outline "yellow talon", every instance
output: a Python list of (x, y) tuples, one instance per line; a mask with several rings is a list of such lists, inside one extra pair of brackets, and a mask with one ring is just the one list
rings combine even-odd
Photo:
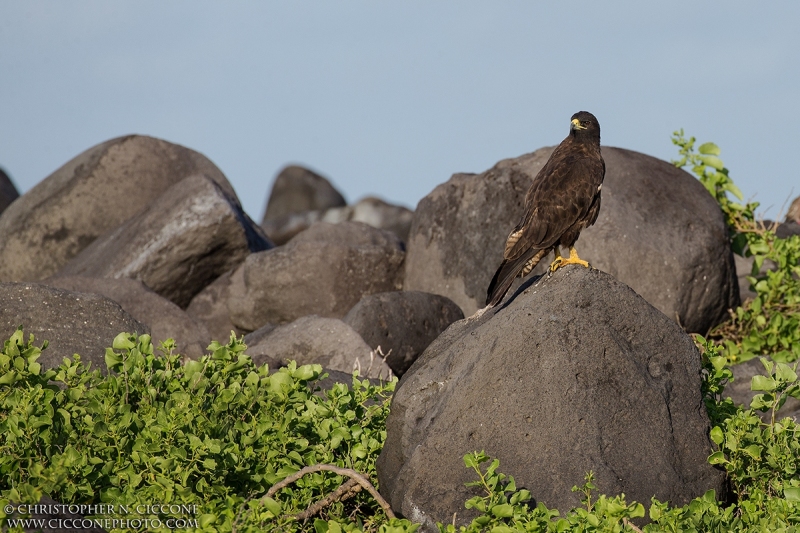
[(550, 271), (553, 272), (559, 268), (569, 264), (578, 264), (588, 268), (591, 268), (588, 262), (579, 258), (577, 252), (574, 247), (569, 247), (570, 254), (568, 258), (561, 256), (557, 247), (556, 247), (554, 251), (555, 258), (550, 266)]

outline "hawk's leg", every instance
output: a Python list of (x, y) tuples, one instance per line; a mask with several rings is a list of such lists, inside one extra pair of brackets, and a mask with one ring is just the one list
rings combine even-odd
[(588, 262), (580, 259), (574, 247), (569, 247), (570, 254), (568, 258), (561, 256), (559, 252), (558, 245), (554, 249), (555, 258), (550, 266), (550, 271), (553, 272), (559, 268), (569, 264), (578, 264), (588, 268), (590, 267)]

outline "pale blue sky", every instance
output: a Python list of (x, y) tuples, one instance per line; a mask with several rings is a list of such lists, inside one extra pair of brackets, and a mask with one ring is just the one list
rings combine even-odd
[(800, 72), (800, 2), (594, 1), (332, 1), (232, 2), (180, 1), (4, 1), (0, 2), (0, 162), (23, 193), (76, 154), (106, 139), (130, 133), (151, 135), (193, 148), (211, 158), (231, 180), (247, 211), (259, 221), (274, 174), (287, 162), (305, 164), (327, 176), (351, 203), (370, 193), (411, 207), (454, 172), (481, 172), (500, 160), (557, 143), (567, 134), (570, 115), (579, 110), (593, 111), (601, 123), (603, 144), (633, 149), (666, 159), (676, 157), (669, 134), (681, 127), (702, 141), (716, 141), (736, 183), (774, 217), (788, 198), (800, 195), (800, 180), (795, 162), (800, 136), (797, 101)]

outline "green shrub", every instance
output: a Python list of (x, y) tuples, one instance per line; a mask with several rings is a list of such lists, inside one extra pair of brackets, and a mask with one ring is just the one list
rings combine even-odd
[[(79, 355), (44, 373), (36, 360), (42, 351), (19, 330), (5, 343), (0, 359), (0, 500), (35, 504), (44, 493), (63, 503), (167, 504), (175, 502), (198, 507), (193, 517), (201, 531), (230, 531), (236, 514), (241, 507), (239, 530), (259, 530), (261, 522), (283, 522), (341, 484), (341, 476), (318, 473), (284, 490), (279, 502), (257, 506), (253, 503), (276, 482), (310, 464), (329, 463), (362, 471), (374, 479), (375, 461), (385, 438), (385, 419), (393, 383), (377, 387), (354, 377), (352, 387), (336, 384), (322, 395), (315, 394), (313, 381), (321, 377), (320, 365), (290, 366), (270, 375), (266, 366), (256, 367), (245, 353), (242, 341), (232, 337), (228, 344), (211, 343), (209, 356), (183, 363), (173, 351), (172, 340), (161, 345), (162, 354), (155, 354), (149, 336), (118, 335), (106, 353), (107, 377), (82, 365)], [(379, 513), (379, 507), (367, 496), (360, 494), (345, 503), (336, 502), (322, 514), (344, 517)]]
[[(162, 345), (162, 354), (155, 354), (149, 337), (120, 334), (106, 354), (109, 376), (83, 366), (78, 357), (44, 373), (36, 361), (41, 351), (18, 330), (4, 345), (0, 362), (0, 502), (36, 502), (45, 493), (64, 503), (164, 504), (196, 505), (196, 511), (185, 517), (196, 521), (195, 531), (283, 531), (411, 533), (419, 527), (404, 519), (387, 519), (374, 499), (363, 491), (345, 501), (335, 501), (307, 520), (292, 518), (339, 487), (344, 477), (321, 471), (302, 477), (267, 499), (263, 496), (276, 483), (307, 465), (327, 463), (357, 470), (376, 483), (375, 461), (385, 438), (385, 419), (393, 383), (378, 387), (354, 378), (351, 388), (338, 383), (326, 391), (315, 391), (314, 380), (320, 378), (320, 366), (290, 366), (273, 374), (249, 361), (243, 343), (233, 337), (227, 345), (211, 344), (211, 354), (198, 361), (183, 362), (172, 351), (171, 340)], [(728, 473), (737, 503), (723, 504), (711, 492), (680, 508), (652, 500), (645, 531), (793, 531), (800, 522), (800, 479), (797, 474), (799, 445), (797, 424), (790, 420), (763, 422), (754, 412), (776, 410), (787, 396), (796, 396), (800, 386), (793, 366), (766, 364), (767, 375), (754, 378), (753, 385), (762, 392), (748, 409), (723, 399), (725, 381), (731, 378), (719, 345), (698, 338), (704, 349), (704, 393), (714, 426), (711, 437), (719, 447), (709, 459)], [(530, 493), (499, 471), (499, 463), (480, 452), (465, 455), (465, 466), (473, 470), (483, 494), (467, 501), (464, 506), (480, 514), (467, 526), (440, 525), (440, 532), (576, 531), (635, 531), (632, 521), (646, 514), (643, 504), (600, 494), (590, 473), (582, 486), (572, 489), (582, 494), (583, 506), (562, 514), (541, 504), (529, 508)], [(164, 520), (170, 516), (157, 513), (138, 517)]]
[[(729, 176), (729, 171), (719, 157), (721, 150), (714, 143), (704, 143), (694, 150), (695, 138), (686, 139), (682, 130), (673, 134), (673, 143), (679, 147), (680, 158), (672, 163), (679, 167), (690, 166), (701, 182), (718, 202), (726, 220), (734, 253), (746, 257), (753, 257), (753, 268), (748, 280), (757, 296), (732, 312), (731, 319), (711, 332), (710, 337), (723, 347), (725, 356), (732, 362), (742, 362), (760, 355), (769, 355), (774, 361), (791, 362), (800, 359), (800, 236), (795, 235), (785, 239), (777, 238), (774, 226), (766, 226), (755, 214), (758, 203), (741, 203), (731, 199), (729, 193), (741, 202), (743, 196)], [(760, 272), (766, 260), (773, 263), (775, 268)]]

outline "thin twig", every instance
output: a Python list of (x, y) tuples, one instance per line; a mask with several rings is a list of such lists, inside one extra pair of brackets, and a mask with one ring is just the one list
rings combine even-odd
[(298, 480), (307, 474), (322, 471), (330, 471), (342, 476), (345, 476), (355, 480), (363, 488), (369, 491), (384, 511), (387, 517), (391, 519), (396, 518), (390, 506), (365, 476), (354, 470), (327, 464), (319, 464), (315, 465), (307, 466), (274, 485), (261, 500), (262, 505), (266, 497), (270, 498), (279, 490)]
[(321, 500), (311, 505), (304, 511), (295, 515), (295, 519), (300, 520), (305, 520), (310, 517), (315, 515), (323, 509), (336, 501), (344, 501), (361, 491), (362, 487), (359, 485), (357, 480), (351, 478), (340, 486), (338, 489)]
[(639, 533), (643, 533), (641, 529), (640, 529), (632, 523), (626, 518), (623, 518), (623, 523), (627, 526), (634, 530), (635, 532)]

